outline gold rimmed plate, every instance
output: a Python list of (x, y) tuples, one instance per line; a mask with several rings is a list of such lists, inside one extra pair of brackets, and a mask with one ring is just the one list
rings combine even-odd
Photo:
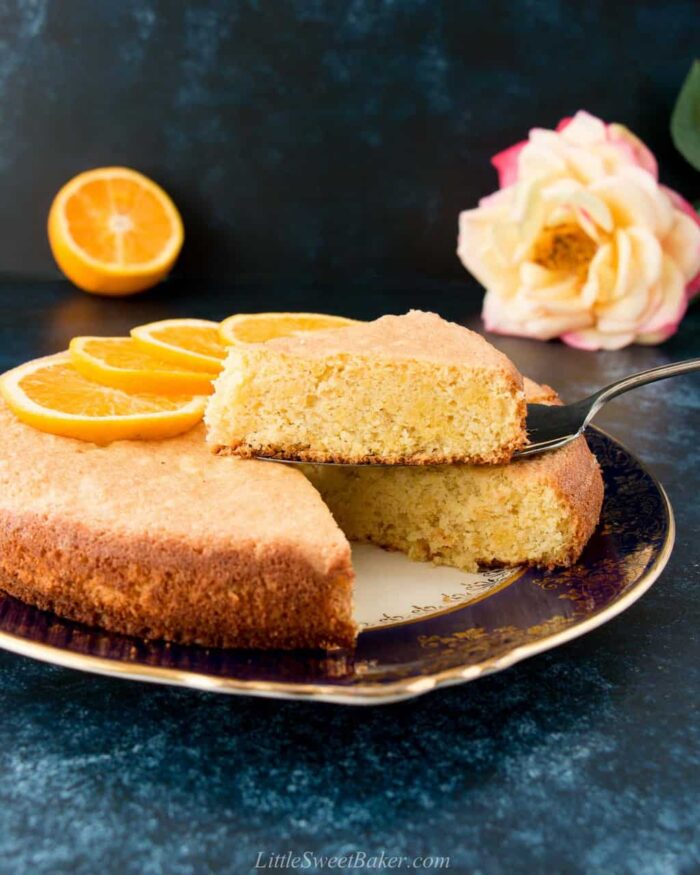
[(358, 544), (352, 552), (357, 573), (356, 614), (362, 629), (356, 650), (329, 654), (310, 651), (279, 652), (221, 650), (137, 640), (73, 623), (0, 595), (0, 648), (59, 665), (119, 677), (220, 692), (354, 704), (393, 702), (494, 672), (590, 631), (625, 610), (653, 584), (667, 562), (673, 546), (674, 525), (671, 507), (661, 486), (622, 445), (600, 431), (591, 430), (587, 438), (600, 463), (605, 483), (605, 500), (600, 524), (577, 565), (565, 570), (504, 569), (473, 574), (409, 561), (405, 556)]

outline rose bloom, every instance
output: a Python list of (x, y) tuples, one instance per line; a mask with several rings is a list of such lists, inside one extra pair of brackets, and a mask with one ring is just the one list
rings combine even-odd
[(458, 254), (464, 265), (487, 289), (482, 314), (488, 331), (546, 339), (561, 337), (567, 344), (587, 349), (618, 349), (632, 343), (658, 344), (675, 332), (693, 294), (700, 289), (700, 218), (679, 194), (658, 184), (656, 160), (642, 142), (621, 125), (609, 124), (583, 112), (562, 121), (555, 131), (533, 128), (528, 139), (493, 157), (502, 189), (480, 201), (478, 208), (460, 214)]

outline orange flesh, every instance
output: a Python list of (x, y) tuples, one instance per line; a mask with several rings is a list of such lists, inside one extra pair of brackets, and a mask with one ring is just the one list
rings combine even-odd
[(159, 329), (153, 335), (154, 339), (200, 354), (214, 357), (221, 360), (225, 359), (228, 351), (220, 341), (218, 327), (200, 326), (195, 330), (191, 327), (172, 326)]
[(57, 363), (28, 375), (21, 380), (21, 388), (30, 399), (43, 407), (65, 413), (86, 416), (117, 416), (174, 410), (182, 406), (183, 396), (170, 396), (128, 393), (102, 386), (86, 379), (68, 363)]
[[(101, 361), (110, 366), (122, 369), (166, 371), (174, 371), (173, 365), (166, 360), (148, 352), (136, 345), (131, 338), (123, 337), (118, 344), (113, 341), (101, 341), (97, 340), (89, 342), (85, 345), (85, 351), (90, 354), (98, 356)], [(197, 374), (195, 372), (191, 372), (181, 369), (182, 372)]]
[(70, 235), (78, 246), (91, 257), (103, 263), (138, 265), (150, 262), (161, 254), (172, 237), (173, 229), (169, 217), (156, 197), (149, 191), (132, 180), (118, 177), (106, 179), (95, 179), (84, 184), (65, 204), (65, 215)]

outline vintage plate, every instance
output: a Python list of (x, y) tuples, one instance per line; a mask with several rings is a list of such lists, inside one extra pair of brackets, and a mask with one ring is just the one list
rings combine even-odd
[(606, 494), (601, 523), (577, 565), (564, 571), (499, 570), (476, 574), (409, 561), (406, 557), (361, 544), (353, 550), (358, 575), (357, 616), (363, 627), (356, 651), (326, 655), (315, 652), (265, 652), (222, 650), (148, 642), (84, 627), (26, 605), (8, 596), (0, 597), (0, 647), (58, 665), (114, 676), (222, 692), (360, 704), (397, 701), (505, 668), (523, 659), (577, 637), (607, 621), (631, 605), (651, 586), (668, 560), (673, 544), (674, 526), (671, 508), (663, 489), (628, 451), (607, 435), (593, 429), (588, 439), (603, 469)]

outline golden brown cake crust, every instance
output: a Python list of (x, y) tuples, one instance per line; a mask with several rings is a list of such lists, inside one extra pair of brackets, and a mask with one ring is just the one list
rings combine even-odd
[(44, 434), (16, 421), (3, 405), (0, 409), (0, 571), (3, 589), (23, 600), (76, 620), (133, 635), (214, 646), (261, 647), (351, 647), (357, 632), (352, 616), (353, 573), (349, 546), (319, 496), (299, 471), (283, 466), (214, 457), (205, 448), (202, 429), (164, 442), (120, 442), (104, 447)]
[(360, 323), (346, 327), (279, 337), (266, 342), (265, 347), (279, 353), (307, 358), (323, 358), (337, 354), (379, 359), (386, 358), (396, 361), (411, 361), (418, 360), (438, 364), (463, 366), (467, 360), (474, 368), (501, 372), (509, 375), (517, 387), (522, 387), (522, 377), (512, 362), (479, 334), (461, 325), (446, 320), (435, 313), (417, 310), (412, 310), (401, 316), (387, 315), (367, 323)]
[(531, 404), (560, 404), (561, 402), (557, 393), (553, 388), (545, 384), (539, 384), (527, 377), (523, 377), (523, 381), (526, 403)]
[(546, 567), (568, 567), (576, 562), (599, 522), (604, 495), (603, 479), (598, 462), (588, 446), (586, 439), (582, 436), (558, 450), (516, 461), (512, 464), (523, 468), (523, 480), (530, 478), (548, 482), (569, 508), (572, 528), (568, 550), (559, 562), (550, 564)]
[[(245, 459), (276, 459), (282, 461), (323, 464), (362, 465), (372, 465), (431, 466), (463, 463), (463, 457), (458, 455), (422, 454), (413, 454), (409, 456), (394, 454), (385, 454), (381, 456), (359, 455), (351, 459), (345, 456), (315, 451), (298, 450), (292, 453), (286, 448), (269, 445), (263, 447), (255, 446), (243, 442), (225, 446), (213, 446), (214, 453), (224, 456), (232, 456)], [(470, 460), (470, 464), (491, 465), (507, 463), (512, 457), (513, 453), (525, 444), (519, 439), (506, 443), (496, 452), (480, 455), (473, 455)]]
[(198, 556), (182, 543), (141, 538), (128, 543), (112, 540), (110, 533), (93, 531), (84, 526), (39, 518), (1, 516), (0, 521), (0, 587), (23, 601), (77, 621), (134, 636), (219, 647), (308, 648), (352, 647), (356, 628), (346, 609), (351, 596), (353, 575), (349, 566), (323, 577), (314, 572), (301, 553), (288, 544), (259, 551), (254, 545), (242, 545), (238, 553)]

